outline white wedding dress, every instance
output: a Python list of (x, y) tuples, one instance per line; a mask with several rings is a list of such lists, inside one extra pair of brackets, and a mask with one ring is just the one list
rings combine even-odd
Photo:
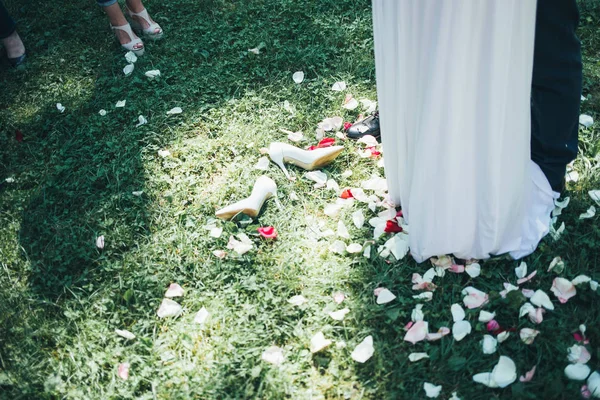
[(373, 9), (377, 86), (386, 175), (391, 199), (402, 208), (408, 226), (411, 254), (419, 262), (433, 256), (452, 254), (465, 259), (484, 259), (496, 254), (509, 253), (516, 259), (532, 253), (543, 236), (548, 233), (555, 195), (540, 168), (530, 160), (530, 103), (536, 11), (536, 0), (373, 0)]

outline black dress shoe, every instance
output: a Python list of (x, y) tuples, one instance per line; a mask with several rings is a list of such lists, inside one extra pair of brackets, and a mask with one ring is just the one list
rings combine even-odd
[(12, 58), (8, 58), (8, 59), (10, 63), (13, 67), (17, 67), (24, 63), (24, 62), (26, 58), (26, 53), (24, 53), (24, 54), (18, 57)]
[(379, 139), (380, 135), (379, 112), (378, 111), (364, 119), (354, 124), (348, 128), (347, 133), (348, 138), (357, 140), (367, 135), (375, 136), (374, 137)]

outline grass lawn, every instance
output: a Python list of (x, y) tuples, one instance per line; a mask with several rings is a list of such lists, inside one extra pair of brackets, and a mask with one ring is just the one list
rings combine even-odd
[[(576, 343), (572, 335), (585, 323), (592, 371), (600, 367), (600, 297), (586, 284), (577, 287), (577, 295), (562, 305), (549, 290), (557, 272), (547, 272), (548, 264), (559, 255), (566, 264), (561, 276), (570, 280), (582, 273), (600, 281), (600, 228), (598, 218), (578, 219), (593, 203), (587, 191), (600, 188), (600, 124), (581, 130), (580, 156), (574, 164), (580, 180), (569, 183), (570, 204), (557, 219), (567, 227), (558, 241), (547, 238), (526, 262), (538, 275), (522, 287), (547, 291), (555, 306), (538, 326), (517, 314), (526, 297), (516, 290), (503, 299), (499, 294), (505, 281), (516, 285), (515, 262), (502, 257), (483, 262), (481, 277), (449, 273), (435, 281), (438, 286), (431, 302), (413, 299), (412, 273), (424, 273), (432, 265), (379, 257), (374, 248), (369, 260), (361, 254), (336, 254), (329, 249), (338, 236), (319, 235), (344, 221), (351, 236), (345, 244), (372, 241), (373, 227), (355, 228), (350, 214), (361, 209), (368, 220), (378, 214), (359, 201), (333, 218), (324, 214), (324, 207), (334, 202), (338, 194), (326, 188), (317, 189), (296, 167), (297, 181), (289, 182), (273, 163), (267, 172), (255, 169), (261, 149), (273, 141), (290, 142), (280, 128), (304, 132), (304, 147), (317, 143), (314, 131), (323, 118), (337, 116), (353, 122), (361, 111), (341, 108), (345, 95), (376, 100), (370, 3), (366, 0), (194, 0), (146, 1), (150, 12), (166, 31), (165, 40), (146, 43), (147, 50), (130, 76), (123, 76), (124, 54), (109, 31), (107, 20), (92, 0), (56, 2), (8, 0), (31, 57), (23, 70), (12, 70), (4, 60), (0, 69), (0, 399), (222, 399), (226, 398), (297, 399), (424, 399), (423, 382), (442, 385), (441, 398), (450, 398), (455, 391), (461, 399), (577, 399), (583, 383), (566, 379), (567, 349)], [(474, 331), (460, 342), (449, 335), (438, 341), (412, 344), (403, 340), (412, 311), (420, 302), (431, 331), (453, 324), (450, 305), (462, 302), (461, 289), (472, 285), (491, 296), (484, 310), (496, 312), (496, 320), (504, 327), (515, 330), (493, 355), (483, 355), (480, 343), (487, 327), (478, 320), (479, 308), (465, 313)], [(600, 120), (600, 3), (589, 1), (582, 8), (581, 38), (584, 50), (585, 74), (583, 112)], [(277, 181), (281, 208), (270, 200), (257, 220), (215, 223), (224, 231), (217, 239), (206, 230), (217, 209), (247, 196), (256, 178), (265, 173)], [(377, 160), (359, 157), (356, 143), (337, 141), (347, 148), (324, 172), (343, 188), (355, 188), (373, 175), (384, 176)], [(504, 389), (491, 389), (471, 381), (474, 374), (491, 370), (502, 354), (514, 360), (519, 376), (538, 365), (532, 382), (516, 382)], [(180, 317), (159, 319), (156, 313), (170, 283), (179, 283), (185, 290)], [(352, 350), (368, 335), (373, 337), (375, 355), (362, 365), (351, 358)], [(247, 234), (255, 246), (241, 257), (226, 248), (230, 235)], [(282, 347), (285, 360), (278, 367), (260, 359), (270, 346)], [(320, 331), (334, 343), (314, 355), (309, 350), (311, 338)], [(392, 302), (378, 306), (373, 290), (385, 286), (397, 296)], [(280, 234), (276, 241), (261, 240), (255, 228), (274, 225)], [(525, 345), (517, 336), (522, 327), (541, 331), (533, 344)], [(194, 323), (195, 314), (204, 306), (210, 314), (204, 325)], [(350, 310), (343, 321), (335, 321), (327, 313), (346, 307)], [(129, 380), (117, 376), (120, 363), (130, 363)], [(115, 334), (115, 329), (127, 329), (137, 336), (129, 341)], [(430, 358), (410, 363), (411, 352), (427, 352)], [(345, 81), (349, 87), (341, 93), (330, 89), (336, 81)], [(307, 78), (300, 84), (293, 83), (292, 73), (302, 70)], [(162, 75), (151, 82), (143, 72), (158, 68)], [(298, 307), (287, 302), (295, 294), (308, 300)], [(345, 300), (338, 306), (331, 295), (341, 291)], [(174, 106), (184, 109), (180, 115), (166, 115)], [(223, 260), (214, 256), (215, 249), (229, 252)], [(106, 238), (103, 250), (96, 247), (98, 236)], [(246, 51), (265, 43), (259, 55)], [(136, 128), (140, 114), (149, 122)], [(114, 107), (118, 100), (126, 100), (125, 108)], [(61, 114), (55, 103), (67, 108)]]

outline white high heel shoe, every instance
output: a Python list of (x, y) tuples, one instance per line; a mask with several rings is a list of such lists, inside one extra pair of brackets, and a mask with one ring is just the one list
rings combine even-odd
[[(129, 16), (131, 20), (131, 24), (136, 31), (141, 32), (147, 37), (153, 40), (157, 40), (163, 37), (163, 31), (159, 24), (150, 21), (152, 21), (146, 9), (142, 10), (141, 12), (137, 13), (132, 12), (127, 6), (126, 11)], [(137, 17), (145, 20), (148, 25), (148, 28), (143, 28), (143, 25), (134, 19), (132, 17)]]
[(312, 150), (306, 150), (284, 143), (276, 142), (271, 144), (268, 150), (268, 154), (272, 161), (280, 167), (288, 179), (293, 180), (285, 166), (285, 163), (289, 163), (309, 171), (321, 168), (331, 163), (343, 150), (344, 146), (334, 146)]
[[(128, 34), (129, 38), (131, 39), (130, 42), (121, 45), (125, 50), (131, 51), (138, 56), (143, 56), (145, 48), (143, 46), (143, 41), (139, 38), (135, 38), (130, 25), (128, 24), (118, 26), (112, 26), (111, 24), (111, 29), (115, 31), (119, 30), (123, 31)], [(142, 44), (142, 47), (137, 49), (134, 48), (136, 44)]]
[(254, 218), (258, 215), (265, 201), (274, 196), (277, 203), (277, 185), (273, 180), (266, 176), (260, 176), (255, 183), (251, 195), (244, 199), (217, 211), (215, 215), (219, 218), (228, 220), (240, 213), (242, 213)]

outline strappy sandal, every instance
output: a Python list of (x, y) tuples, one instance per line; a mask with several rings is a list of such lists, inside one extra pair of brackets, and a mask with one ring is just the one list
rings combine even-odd
[[(153, 40), (157, 40), (163, 37), (163, 31), (159, 24), (155, 22), (150, 22), (152, 21), (146, 9), (143, 9), (141, 12), (137, 13), (132, 12), (127, 6), (126, 11), (128, 15), (131, 19), (131, 24), (134, 29), (139, 32), (143, 33), (148, 38)], [(141, 18), (148, 24), (148, 28), (143, 28), (143, 26), (140, 22), (136, 21), (133, 17)]]
[[(130, 42), (120, 45), (126, 50), (134, 52), (138, 56), (142, 56), (144, 53), (143, 41), (139, 38), (134, 36), (133, 32), (130, 25), (126, 24), (121, 26), (112, 26), (111, 24), (111, 29), (115, 31), (119, 30), (123, 31), (128, 34), (129, 38), (131, 39)], [(142, 47), (137, 49), (134, 47), (138, 44), (142, 44)]]

